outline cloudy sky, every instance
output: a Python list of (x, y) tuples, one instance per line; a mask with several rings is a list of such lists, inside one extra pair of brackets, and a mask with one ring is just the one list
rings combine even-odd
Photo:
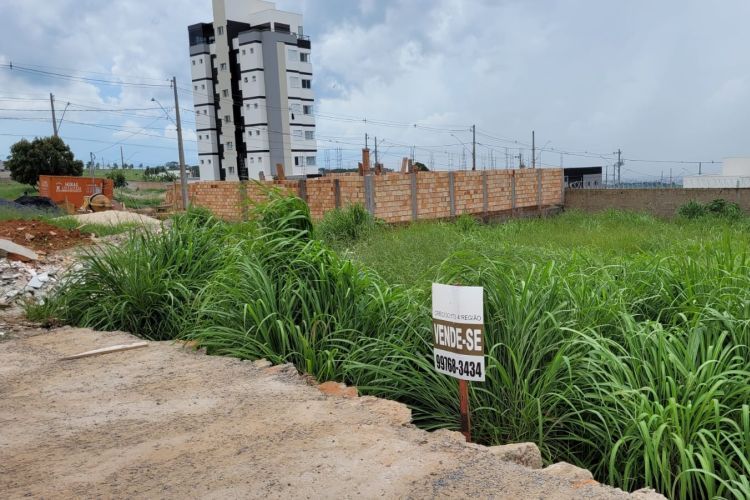
[[(530, 163), (531, 130), (535, 130), (541, 165), (560, 166), (612, 165), (614, 150), (623, 150), (623, 178), (648, 180), (697, 172), (697, 162), (750, 154), (750, 31), (745, 28), (750, 9), (749, 1), (641, 0), (285, 0), (276, 2), (280, 8), (304, 13), (306, 34), (312, 35), (320, 166), (352, 165), (367, 133), (378, 138), (381, 157), (392, 168), (413, 151), (417, 159), (442, 170), (469, 162), (470, 125), (477, 124), (477, 159), (480, 166), (504, 168), (509, 157), (521, 154)], [(100, 162), (119, 161), (121, 144), (127, 163), (157, 164), (176, 159), (175, 129), (168, 117), (150, 101), (153, 96), (171, 111), (173, 101), (167, 78), (177, 76), (182, 108), (191, 109), (186, 25), (211, 21), (211, 0), (1, 0), (0, 11), (0, 158), (5, 158), (11, 144), (23, 136), (51, 135), (48, 93), (55, 93), (59, 118), (67, 105), (60, 133), (82, 159), (94, 152)], [(197, 163), (192, 117), (183, 111), (188, 162)], [(706, 163), (703, 172), (717, 171), (720, 166)]]

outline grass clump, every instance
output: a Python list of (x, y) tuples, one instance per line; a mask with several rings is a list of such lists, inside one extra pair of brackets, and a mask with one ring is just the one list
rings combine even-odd
[[(498, 227), (480, 225), (468, 231), (454, 223), (423, 223), (400, 229), (379, 228), (350, 247), (360, 262), (348, 260), (314, 238), (309, 215), (299, 200), (271, 192), (268, 201), (254, 208), (250, 223), (227, 226), (204, 212), (190, 212), (161, 235), (145, 234), (124, 245), (87, 258), (82, 272), (71, 277), (41, 311), (64, 322), (104, 329), (125, 329), (150, 339), (183, 338), (195, 340), (211, 354), (292, 363), (321, 380), (336, 380), (356, 385), (361, 392), (402, 401), (412, 408), (415, 422), (426, 429), (457, 428), (459, 414), (455, 381), (432, 370), (429, 282), (433, 280), (485, 287), (486, 383), (471, 385), (475, 439), (486, 444), (532, 441), (538, 444), (546, 461), (565, 460), (591, 469), (598, 479), (629, 490), (650, 486), (673, 498), (746, 498), (750, 496), (750, 273), (747, 235), (729, 222), (700, 220), (671, 223), (640, 215), (612, 212), (594, 216), (572, 213), (556, 219), (512, 222)], [(391, 278), (385, 280), (373, 267), (383, 268)]]
[(327, 213), (317, 227), (318, 235), (321, 239), (332, 245), (348, 245), (366, 237), (374, 231), (378, 226), (376, 219), (370, 214), (362, 204), (354, 204), (342, 209), (340, 208)]
[(678, 215), (683, 218), (688, 219), (697, 219), (708, 216), (729, 220), (739, 220), (742, 216), (742, 212), (740, 206), (736, 203), (721, 199), (715, 199), (712, 202), (705, 204), (692, 200), (678, 208)]

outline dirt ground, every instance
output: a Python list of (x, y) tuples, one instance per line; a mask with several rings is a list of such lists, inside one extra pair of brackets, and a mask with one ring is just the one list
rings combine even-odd
[(10, 220), (0, 222), (0, 238), (8, 239), (18, 244), (37, 251), (51, 252), (91, 243), (90, 235), (81, 233), (78, 229), (66, 230), (41, 221), (29, 220)]
[(257, 363), (208, 356), (171, 343), (151, 343), (145, 348), (73, 361), (62, 361), (58, 358), (97, 348), (138, 341), (130, 335), (68, 328), (50, 332), (30, 332), (0, 344), (0, 494), (4, 498), (224, 498), (483, 497), (506, 498), (628, 498), (627, 494), (586, 481), (576, 483), (501, 461), (483, 447), (465, 444), (459, 434), (448, 432), (428, 433), (411, 426), (409, 409), (400, 404), (368, 397), (350, 398), (328, 396), (306, 382), (291, 366), (267, 367)]

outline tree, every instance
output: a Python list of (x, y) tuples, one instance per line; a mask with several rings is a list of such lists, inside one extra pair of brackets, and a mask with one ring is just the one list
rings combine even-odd
[(9, 159), (6, 163), (6, 167), (11, 173), (11, 178), (20, 183), (33, 186), (38, 183), (40, 175), (82, 176), (84, 166), (82, 161), (76, 160), (70, 148), (58, 137), (46, 137), (44, 138), (35, 138), (32, 142), (23, 139), (11, 146)]
[(127, 186), (127, 182), (125, 174), (122, 172), (109, 172), (106, 176), (107, 178), (113, 180), (114, 188), (122, 188)]
[(427, 166), (420, 162), (414, 162), (413, 167), (414, 165), (414, 170), (418, 172), (428, 172), (429, 168)]

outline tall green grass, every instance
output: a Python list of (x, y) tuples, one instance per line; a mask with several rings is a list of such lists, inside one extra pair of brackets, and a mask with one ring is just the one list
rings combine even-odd
[[(391, 243), (380, 259), (402, 259), (419, 270), (401, 275), (400, 280), (413, 279), (416, 286), (399, 285), (362, 264), (351, 261), (314, 238), (308, 212), (299, 200), (272, 193), (268, 202), (254, 209), (251, 223), (226, 225), (201, 212), (181, 217), (163, 235), (140, 234), (129, 243), (86, 258), (84, 271), (71, 277), (57, 295), (31, 313), (56, 316), (61, 321), (103, 329), (124, 329), (150, 339), (193, 338), (211, 354), (291, 363), (321, 380), (337, 380), (357, 385), (361, 392), (403, 401), (412, 408), (415, 422), (426, 429), (458, 427), (457, 382), (432, 370), (429, 281), (458, 282), (485, 287), (487, 382), (472, 384), (471, 399), (476, 440), (489, 444), (525, 441), (538, 443), (546, 461), (564, 460), (590, 468), (599, 479), (630, 490), (648, 485), (673, 498), (750, 498), (750, 323), (750, 260), (742, 226), (695, 222), (674, 224), (626, 214), (570, 215), (556, 220), (515, 222), (499, 227), (457, 227), (447, 223), (419, 225), (401, 230), (377, 229), (355, 244), (355, 252), (381, 240)], [(417, 234), (416, 241), (399, 241), (400, 236)], [(636, 239), (623, 249), (616, 245), (625, 239)], [(423, 254), (411, 255), (422, 244)], [(538, 244), (543, 233), (548, 244)]]

